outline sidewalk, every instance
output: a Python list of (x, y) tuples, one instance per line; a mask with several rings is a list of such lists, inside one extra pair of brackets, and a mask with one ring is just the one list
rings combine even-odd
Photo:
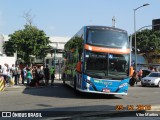
[[(25, 83), (23, 86), (23, 84), (19, 84), (19, 85), (8, 86), (8, 85), (5, 86), (5, 90), (3, 91), (10, 91), (18, 89), (24, 89), (29, 88), (27, 89), (32, 88), (39, 88), (48, 87), (46, 86), (38, 86), (30, 87), (26, 87)], [(56, 79), (53, 81), (56, 83), (62, 83), (62, 80)], [(50, 82), (50, 81), (49, 80), (49, 82)]]
[(18, 85), (8, 86), (6, 84), (4, 92), (5, 91), (9, 91), (21, 89), (25, 89), (27, 87), (24, 85), (20, 85), (22, 84)]

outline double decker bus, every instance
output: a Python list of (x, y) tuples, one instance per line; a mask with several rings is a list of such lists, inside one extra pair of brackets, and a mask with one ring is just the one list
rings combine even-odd
[(111, 27), (103, 26), (84, 26), (80, 31), (76, 34), (65, 44), (64, 49), (65, 53), (64, 54), (64, 62), (62, 76), (63, 83), (68, 85), (72, 87), (76, 90), (83, 92), (93, 93), (106, 94), (114, 94), (127, 95), (128, 91), (128, 85), (130, 78), (129, 71), (130, 73), (130, 46), (127, 33), (125, 30), (120, 29)]

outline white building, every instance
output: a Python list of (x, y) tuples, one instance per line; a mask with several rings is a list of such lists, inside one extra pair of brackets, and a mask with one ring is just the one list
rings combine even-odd
[[(64, 46), (66, 43), (70, 38), (71, 37), (50, 37), (49, 40), (53, 43), (50, 44), (53, 48), (52, 54), (48, 54), (45, 59), (46, 62), (44, 62), (50, 66), (48, 67), (55, 66), (53, 65), (59, 61), (60, 63), (62, 59), (62, 52), (64, 48)], [(56, 61), (54, 61), (55, 58)]]
[(61, 79), (61, 71), (62, 63), (61, 65), (62, 61), (62, 55), (63, 55), (62, 51), (64, 50), (64, 46), (66, 43), (70, 38), (71, 37), (50, 37), (49, 39), (52, 43), (50, 44), (53, 48), (52, 54), (48, 54), (45, 58), (45, 65), (47, 64), (49, 68), (54, 66), (56, 70), (56, 74), (55, 75), (56, 79)]
[[(57, 63), (57, 61), (63, 60), (62, 59), (62, 52), (58, 52), (61, 51), (63, 51), (65, 43), (71, 38), (69, 37), (55, 37), (53, 36), (48, 39), (53, 43), (50, 44), (53, 48), (52, 54), (48, 54), (45, 59), (45, 64), (48, 64), (49, 66), (50, 67), (54, 65), (53, 59), (54, 60), (55, 58), (56, 62), (55, 63)], [(2, 60), (8, 62), (7, 59), (11, 59), (11, 58), (13, 59), (9, 61), (13, 61), (14, 64), (16, 59), (16, 54), (14, 54), (14, 58), (10, 57), (6, 57), (6, 56), (3, 51), (3, 47), (2, 47), (5, 41), (8, 41), (9, 37), (6, 35), (0, 34), (0, 58), (1, 56), (0, 61), (1, 61), (0, 64), (3, 64), (1, 59), (4, 59)], [(33, 62), (38, 63), (42, 63), (43, 61), (39, 59), (35, 59), (35, 61)], [(14, 61), (12, 60), (15, 59)]]
[(3, 56), (3, 47), (2, 47), (4, 42), (4, 38), (3, 34), (0, 34), (0, 56)]
[(8, 36), (1, 34), (0, 35), (0, 65), (2, 65), (2, 66), (6, 63), (11, 67), (12, 64), (15, 64), (16, 60), (16, 55), (15, 53), (13, 57), (8, 57), (4, 54), (3, 49), (3, 45), (5, 41), (8, 41)]

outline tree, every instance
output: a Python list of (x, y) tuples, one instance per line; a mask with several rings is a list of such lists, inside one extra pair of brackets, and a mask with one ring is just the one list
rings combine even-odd
[(22, 58), (26, 63), (30, 63), (30, 55), (34, 55), (37, 58), (43, 58), (45, 57), (47, 53), (46, 49), (51, 49), (51, 46), (48, 44), (52, 42), (50, 42), (49, 37), (47, 37), (43, 30), (40, 30), (36, 27), (30, 24), (23, 27), (26, 27), (22, 30), (15, 31), (14, 33), (9, 35), (9, 41), (4, 44), (4, 46), (3, 46), (7, 55), (13, 55), (13, 53), (17, 51), (18, 57), (18, 58)]
[[(137, 48), (137, 52), (138, 54), (142, 54), (148, 59), (152, 58), (153, 60), (153, 56), (155, 56), (159, 54), (160, 52), (160, 31), (156, 31), (147, 29), (140, 31), (136, 33)], [(132, 41), (132, 45), (134, 49), (135, 44), (135, 40), (134, 42), (135, 38), (133, 34)], [(156, 57), (155, 58), (156, 60)]]

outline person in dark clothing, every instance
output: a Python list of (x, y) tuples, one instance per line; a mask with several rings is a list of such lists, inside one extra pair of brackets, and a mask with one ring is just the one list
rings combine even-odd
[(38, 84), (41, 85), (43, 85), (41, 83), (43, 82), (44, 74), (44, 72), (42, 68), (40, 67), (42, 66), (38, 66), (38, 67), (35, 72), (35, 78)]
[(17, 64), (13, 70), (12, 69), (14, 78), (15, 85), (19, 84), (18, 83), (18, 69)]
[(132, 77), (129, 82), (130, 86), (134, 86), (135, 82), (137, 81), (138, 77), (137, 72), (136, 74), (135, 70), (132, 76)]
[(53, 66), (50, 70), (51, 78), (51, 85), (54, 85), (55, 74), (55, 70)]
[(21, 72), (22, 80), (22, 84), (24, 84), (24, 82), (26, 79), (27, 72), (26, 67), (24, 67)]
[(46, 87), (48, 85), (49, 81), (50, 72), (47, 64), (45, 69), (44, 67), (44, 75)]

